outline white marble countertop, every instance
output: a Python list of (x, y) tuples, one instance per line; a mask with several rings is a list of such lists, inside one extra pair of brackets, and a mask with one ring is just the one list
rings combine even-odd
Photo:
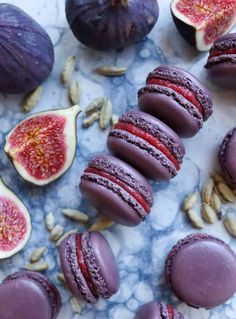
[[(201, 54), (192, 49), (179, 35), (172, 20), (169, 8), (170, 0), (159, 0), (160, 8), (160, 18), (155, 28), (147, 38), (136, 45), (117, 53), (116, 52), (104, 53), (92, 51), (79, 44), (68, 27), (64, 11), (65, 0), (36, 1), (24, 0), (5, 1), (17, 5), (31, 15), (46, 28), (53, 41), (55, 48), (56, 62), (50, 78), (43, 84), (45, 91), (40, 103), (32, 112), (68, 106), (67, 91), (60, 86), (59, 75), (66, 59), (69, 55), (74, 54), (78, 57), (77, 71), (73, 77), (79, 81), (82, 91), (82, 108), (94, 98), (103, 95), (109, 96), (114, 105), (114, 113), (121, 114), (128, 109), (137, 109), (136, 91), (144, 84), (147, 73), (159, 65), (165, 63), (174, 64), (189, 70), (209, 87), (214, 97), (214, 114), (195, 138), (184, 140), (186, 155), (181, 172), (169, 183), (154, 184), (155, 202), (150, 218), (143, 224), (133, 229), (117, 225), (104, 233), (111, 244), (116, 256), (121, 277), (121, 287), (118, 293), (108, 301), (100, 300), (96, 306), (84, 305), (81, 315), (72, 313), (70, 303), (71, 296), (60, 284), (56, 278), (56, 274), (60, 269), (57, 251), (44, 226), (44, 217), (50, 210), (55, 213), (57, 221), (65, 226), (66, 230), (74, 228), (74, 224), (62, 218), (61, 208), (80, 208), (93, 217), (94, 212), (81, 196), (78, 187), (81, 174), (89, 159), (97, 154), (106, 152), (106, 139), (108, 131), (102, 132), (97, 124), (86, 130), (81, 127), (81, 117), (78, 126), (78, 148), (75, 161), (69, 172), (56, 182), (44, 188), (35, 188), (27, 184), (19, 177), (3, 152), (4, 138), (8, 131), (21, 119), (25, 117), (21, 106), (22, 96), (0, 96), (0, 171), (4, 180), (24, 201), (30, 209), (33, 221), (33, 231), (29, 244), (21, 253), (5, 261), (0, 261), (0, 279), (22, 268), (35, 246), (45, 245), (49, 248), (45, 258), (49, 264), (49, 269), (46, 274), (58, 287), (62, 295), (63, 305), (59, 319), (79, 318), (84, 319), (102, 319), (106, 318), (119, 319), (132, 319), (136, 310), (141, 304), (154, 299), (169, 302), (177, 306), (187, 319), (205, 319), (236, 318), (236, 296), (224, 305), (210, 311), (193, 309), (177, 300), (164, 283), (163, 272), (165, 259), (168, 251), (177, 240), (195, 231), (179, 208), (183, 198), (194, 189), (199, 190), (202, 184), (217, 165), (217, 151), (222, 138), (231, 127), (235, 126), (236, 112), (236, 92), (217, 88), (207, 81), (203, 66), (206, 62), (207, 54)], [(94, 68), (101, 64), (110, 63), (129, 67), (125, 77), (110, 79), (99, 76), (94, 73)], [(206, 226), (204, 231), (219, 237), (236, 249), (236, 240), (231, 238), (224, 229), (221, 221), (212, 226)], [(82, 226), (78, 227), (82, 231)]]

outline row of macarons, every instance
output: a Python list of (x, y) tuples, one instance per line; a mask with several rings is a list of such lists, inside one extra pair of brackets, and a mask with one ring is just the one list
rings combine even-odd
[[(197, 233), (180, 240), (170, 251), (166, 259), (165, 270), (166, 283), (170, 286), (177, 297), (189, 305), (196, 308), (204, 307), (208, 309), (219, 305), (227, 301), (236, 291), (236, 255), (226, 243), (219, 239), (210, 235)], [(73, 234), (64, 239), (60, 246), (60, 260), (66, 283), (71, 292), (79, 302), (84, 301), (94, 305), (101, 298), (108, 299), (118, 291), (120, 286), (120, 279), (114, 255), (106, 238), (100, 232), (85, 232), (81, 234)], [(59, 292), (52, 282), (42, 275), (36, 272), (25, 271), (11, 275), (4, 280), (0, 287), (0, 307), (1, 319), (8, 319), (14, 317), (20, 319), (56, 319), (60, 311), (61, 305), (61, 298)], [(153, 301), (141, 306), (137, 311), (134, 319), (184, 319), (183, 315), (171, 306), (162, 302)]]

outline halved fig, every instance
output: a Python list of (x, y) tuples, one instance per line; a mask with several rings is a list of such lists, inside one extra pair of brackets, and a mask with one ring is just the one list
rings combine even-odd
[(20, 175), (26, 180), (36, 185), (42, 186), (54, 181), (67, 171), (72, 164), (75, 156), (77, 140), (76, 135), (76, 119), (81, 110), (79, 106), (77, 105), (66, 109), (52, 110), (32, 115), (21, 122), (10, 132), (6, 138), (5, 151), (12, 161), (14, 166)]
[(178, 30), (185, 39), (199, 51), (208, 51), (216, 39), (220, 36), (228, 32), (236, 24), (236, 1), (234, 0), (173, 0), (171, 4), (171, 10), (174, 21)]
[(20, 199), (8, 188), (6, 186), (0, 177), (0, 259), (8, 258), (12, 256), (24, 248), (29, 239), (31, 232), (31, 220), (30, 215), (27, 209)]

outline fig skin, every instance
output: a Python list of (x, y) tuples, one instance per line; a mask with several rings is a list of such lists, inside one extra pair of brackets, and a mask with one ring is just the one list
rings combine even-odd
[(91, 0), (87, 1), (81, 0), (66, 0), (66, 16), (71, 29), (77, 39), (88, 47), (103, 51), (115, 49), (121, 49), (130, 45), (140, 40), (150, 32), (156, 23), (159, 15), (159, 9), (157, 0), (125, 0)]
[(45, 30), (31, 17), (19, 8), (13, 5), (2, 3), (0, 6), (0, 91), (4, 93), (15, 94), (28, 92), (39, 86), (50, 74), (54, 63), (54, 51), (52, 42)]

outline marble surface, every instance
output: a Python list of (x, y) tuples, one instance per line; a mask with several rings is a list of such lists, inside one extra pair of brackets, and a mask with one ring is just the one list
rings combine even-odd
[[(36, 20), (44, 26), (52, 38), (55, 48), (56, 62), (51, 76), (44, 84), (45, 92), (39, 104), (31, 113), (53, 108), (68, 106), (67, 91), (60, 86), (59, 75), (62, 67), (68, 55), (75, 54), (78, 58), (77, 70), (74, 75), (81, 85), (82, 93), (82, 108), (94, 98), (103, 95), (109, 96), (114, 105), (114, 113), (121, 114), (126, 110), (137, 109), (136, 91), (144, 84), (147, 73), (160, 64), (167, 63), (185, 67), (207, 84), (214, 97), (214, 114), (197, 136), (183, 141), (186, 147), (186, 155), (180, 174), (169, 183), (154, 184), (155, 203), (150, 218), (143, 224), (133, 229), (117, 225), (104, 233), (111, 244), (117, 259), (121, 280), (121, 287), (118, 293), (108, 301), (100, 300), (96, 306), (84, 305), (81, 315), (72, 312), (70, 304), (71, 295), (62, 287), (56, 278), (56, 273), (60, 271), (57, 249), (49, 239), (49, 235), (44, 226), (44, 216), (50, 211), (54, 212), (58, 223), (62, 223), (67, 231), (78, 226), (79, 231), (83, 230), (82, 226), (64, 219), (61, 213), (61, 208), (78, 208), (88, 213), (93, 219), (94, 211), (81, 196), (78, 188), (80, 176), (89, 159), (99, 153), (106, 153), (106, 139), (108, 131), (102, 132), (97, 124), (86, 130), (81, 127), (82, 117), (78, 122), (78, 147), (75, 161), (69, 172), (56, 182), (44, 188), (33, 187), (24, 182), (17, 174), (3, 151), (4, 137), (17, 122), (25, 117), (21, 106), (22, 96), (0, 96), (0, 168), (1, 176), (8, 186), (14, 190), (30, 209), (33, 222), (33, 231), (29, 244), (21, 253), (5, 261), (0, 261), (0, 279), (22, 268), (34, 248), (43, 245), (49, 247), (45, 259), (49, 264), (49, 270), (45, 273), (55, 282), (61, 293), (64, 304), (59, 319), (79, 318), (96, 319), (112, 318), (117, 319), (132, 319), (136, 310), (141, 304), (154, 299), (166, 301), (176, 305), (184, 314), (186, 319), (203, 319), (236, 318), (236, 296), (224, 305), (210, 311), (193, 309), (178, 301), (166, 287), (163, 276), (164, 262), (168, 251), (177, 240), (195, 231), (179, 208), (180, 204), (185, 195), (193, 190), (199, 190), (203, 182), (217, 165), (217, 152), (219, 144), (228, 130), (235, 125), (236, 111), (235, 105), (236, 93), (218, 88), (208, 82), (203, 66), (206, 61), (207, 54), (196, 53), (179, 35), (173, 23), (169, 10), (169, 0), (160, 0), (160, 18), (153, 32), (143, 41), (121, 52), (100, 53), (90, 50), (79, 44), (68, 27), (64, 12), (64, 0), (37, 1), (25, 0), (14, 0), (8, 2), (17, 5), (33, 16)], [(123, 77), (111, 79), (98, 76), (94, 73), (94, 67), (103, 64), (115, 64), (128, 67), (127, 74)], [(214, 226), (207, 226), (203, 231), (220, 237), (236, 249), (236, 241), (227, 234), (221, 222), (217, 222)], [(234, 208), (224, 207), (224, 211)]]

